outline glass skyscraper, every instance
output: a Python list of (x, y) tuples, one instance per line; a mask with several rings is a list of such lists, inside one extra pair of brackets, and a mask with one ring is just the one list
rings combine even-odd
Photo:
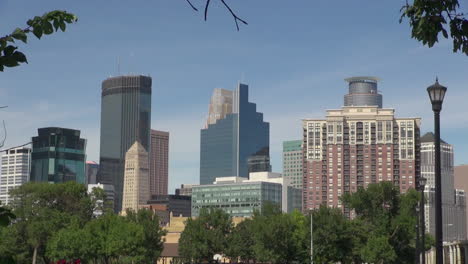
[(32, 138), (31, 171), (30, 180), (33, 182), (42, 182), (59, 183), (69, 181), (75, 181), (79, 183), (85, 184), (85, 158), (86, 140), (80, 137), (80, 131), (78, 130), (55, 127), (38, 128), (38, 136)]
[(97, 181), (100, 183), (113, 185), (115, 190), (114, 211), (120, 211), (122, 206), (125, 154), (134, 142), (138, 140), (147, 151), (149, 151), (151, 116), (151, 104), (152, 82), (151, 77), (139, 75), (133, 76), (121, 76), (108, 78), (102, 82), (101, 119), (100, 152), (100, 168)]
[[(269, 123), (263, 121), (263, 114), (256, 111), (256, 104), (248, 102), (248, 86), (244, 84), (239, 84), (237, 88), (232, 94), (232, 111), (228, 113), (216, 120), (209, 122), (207, 127), (201, 130), (200, 163), (200, 184), (212, 184), (216, 177), (235, 176), (248, 178), (248, 159), (261, 153), (269, 157)], [(210, 109), (214, 108), (210, 105)]]

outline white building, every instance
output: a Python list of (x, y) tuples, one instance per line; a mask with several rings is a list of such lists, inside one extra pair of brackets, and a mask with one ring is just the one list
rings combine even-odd
[(127, 152), (125, 158), (124, 184), (123, 189), (123, 195), (122, 212), (124, 212), (128, 209), (134, 210), (138, 210), (142, 205), (146, 205), (148, 200), (150, 199), (149, 174), (149, 157), (148, 153), (138, 140), (137, 140)]
[[(463, 190), (454, 190), (454, 157), (453, 146), (441, 140), (441, 165), (442, 203), (443, 241), (449, 242), (456, 241), (465, 240), (467, 236), (466, 224), (466, 211), (465, 194)], [(435, 236), (435, 157), (434, 133), (426, 133), (421, 139), (421, 176), (427, 179), (427, 183), (425, 189), (425, 194), (427, 201), (425, 208), (425, 218), (426, 230)]]
[(9, 191), (29, 181), (31, 154), (31, 149), (26, 147), (20, 147), (7, 150), (5, 154), (2, 157), (1, 165), (0, 188), (0, 200), (2, 205), (6, 205), (10, 202), (10, 198)]

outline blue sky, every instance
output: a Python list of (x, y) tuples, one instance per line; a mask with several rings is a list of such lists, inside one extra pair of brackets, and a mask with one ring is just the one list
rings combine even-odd
[[(410, 37), (410, 30), (406, 21), (399, 25), (399, 10), (404, 1), (377, 1), (367, 0), (339, 1), (307, 0), (287, 1), (281, 0), (229, 1), (238, 14), (250, 23), (237, 32), (231, 16), (217, 1), (213, 1), (207, 22), (203, 21), (202, 13), (192, 11), (184, 0), (81, 0), (0, 0), (0, 36), (8, 33), (18, 26), (24, 27), (27, 19), (53, 9), (62, 9), (77, 14), (79, 22), (69, 26), (65, 33), (60, 32), (38, 40), (31, 38), (27, 45), (19, 45), (28, 57), (29, 64), (7, 69), (0, 76), (0, 103), (9, 107), (0, 111), (0, 115), (7, 123), (8, 130), (7, 147), (26, 142), (37, 133), (37, 127), (58, 126), (80, 129), (84, 137), (88, 139), (88, 159), (97, 161), (99, 153), (100, 91), (102, 80), (117, 73), (117, 62), (120, 57), (120, 73), (149, 74), (153, 79), (152, 128), (170, 131), (170, 191), (182, 183), (197, 183), (199, 174), (199, 134), (207, 114), (209, 99), (214, 88), (233, 89), (238, 81), (242, 80), (250, 86), (250, 97), (270, 124), (270, 140), (273, 170), (281, 172), (281, 141), (301, 138), (301, 118), (324, 117), (326, 109), (341, 107), (347, 88), (343, 78), (359, 75), (372, 75), (382, 78), (379, 88), (384, 95), (384, 107), (395, 108), (398, 117), (423, 117), (422, 131), (432, 130), (432, 114), (425, 88), (434, 82), (435, 76), (449, 89), (442, 114), (442, 137), (455, 146), (455, 164), (468, 164), (468, 111), (465, 104), (468, 98), (468, 56), (452, 53), (450, 41), (443, 41), (431, 50)], [(197, 6), (202, 7), (202, 0), (192, 0)]]

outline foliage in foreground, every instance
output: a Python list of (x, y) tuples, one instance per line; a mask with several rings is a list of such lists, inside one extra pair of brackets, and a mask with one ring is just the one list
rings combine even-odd
[[(346, 217), (340, 209), (323, 206), (312, 212), (313, 225), (314, 263), (413, 263), (415, 258), (415, 233), (416, 217), (415, 209), (420, 195), (413, 189), (402, 195), (389, 181), (378, 184), (372, 184), (366, 189), (359, 189), (356, 193), (344, 195), (342, 199), (343, 205), (351, 209), (356, 214), (352, 220)], [(220, 209), (202, 210), (199, 218), (187, 220), (186, 227), (179, 241), (179, 252), (184, 259), (197, 263), (211, 260), (215, 254), (222, 254), (233, 260), (243, 262), (294, 263), (308, 263), (310, 259), (310, 217), (297, 212), (286, 214), (271, 205), (267, 205), (261, 212), (256, 212), (253, 217), (234, 226), (231, 218)], [(434, 240), (427, 234), (426, 249), (429, 249)]]
[(159, 220), (156, 214), (147, 210), (140, 210), (136, 212), (131, 212), (125, 217), (116, 215), (109, 211), (99, 218), (93, 218), (93, 212), (96, 208), (97, 201), (106, 199), (98, 189), (89, 196), (84, 185), (72, 182), (59, 184), (39, 183), (28, 183), (14, 190), (11, 194), (14, 201), (11, 205), (11, 209), (17, 218), (7, 226), (0, 229), (0, 256), (11, 262), (0, 262), (1, 263), (31, 263), (35, 259), (36, 263), (42, 263), (46, 264), (60, 260), (72, 261), (78, 259), (83, 263), (150, 263), (159, 257), (163, 247), (162, 242), (163, 231), (159, 226)]

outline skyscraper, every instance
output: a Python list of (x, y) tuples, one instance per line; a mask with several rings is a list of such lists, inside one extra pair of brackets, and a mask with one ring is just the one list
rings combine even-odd
[(303, 158), (302, 145), (302, 140), (296, 140), (292, 141), (283, 141), (283, 177), (289, 179), (291, 185), (295, 188), (302, 189), (303, 183), (303, 172), (302, 168), (303, 166), (302, 162)]
[[(356, 191), (360, 187), (365, 187), (369, 184), (385, 181), (390, 181), (400, 188), (401, 192), (405, 192), (410, 188), (414, 188), (420, 175), (419, 138), (420, 118), (395, 118), (394, 109), (380, 107), (381, 97), (376, 96), (378, 78), (372, 77), (357, 77), (346, 79), (353, 99), (349, 99), (349, 95), (345, 95), (345, 105), (341, 109), (327, 110), (326, 119), (303, 119), (303, 155), (304, 159), (303, 184), (303, 211), (317, 208), (322, 204), (343, 208), (339, 197), (343, 194)], [(365, 87), (368, 97), (353, 97), (359, 93), (356, 87)], [(346, 214), (351, 213), (348, 209), (344, 208)]]
[(97, 175), (99, 168), (99, 164), (93, 161), (87, 161), (85, 165), (86, 177), (86, 184), (96, 184), (97, 182)]
[(165, 132), (156, 130), (151, 130), (151, 134), (150, 151), (149, 155), (150, 157), (150, 189), (151, 195), (168, 195), (168, 170), (169, 148), (169, 132)]
[(30, 166), (30, 159), (31, 149), (26, 147), (20, 147), (7, 150), (1, 159), (0, 189), (0, 201), (2, 205), (8, 205), (10, 201), (9, 191), (15, 188), (20, 186), (25, 183), (29, 180)]
[[(212, 184), (216, 177), (231, 176), (248, 177), (248, 158), (255, 155), (260, 152), (269, 156), (269, 123), (263, 121), (263, 114), (258, 112), (255, 104), (248, 101), (248, 86), (244, 84), (239, 84), (236, 90), (232, 92), (232, 111), (229, 111), (229, 99), (231, 96), (224, 89), (225, 107), (226, 111), (215, 118), (215, 122), (211, 119), (208, 120), (208, 127), (201, 130), (200, 173), (200, 184)], [(210, 113), (212, 108), (210, 104)], [(211, 102), (216, 101), (212, 99)]]
[(147, 203), (150, 198), (149, 175), (149, 156), (147, 151), (137, 140), (127, 152), (125, 158), (125, 171), (124, 175), (123, 198), (122, 211), (124, 212), (128, 209), (137, 210)]
[[(466, 227), (466, 214), (465, 195), (463, 190), (454, 190), (454, 157), (453, 146), (441, 139), (441, 168), (442, 198), (443, 232), (443, 240), (448, 241), (465, 240), (467, 232)], [(435, 148), (435, 138), (434, 134), (430, 132), (421, 137), (421, 176), (427, 179), (425, 191), (427, 201), (426, 206), (426, 230), (435, 236)]]
[(115, 190), (114, 210), (118, 213), (122, 208), (123, 180), (124, 173), (125, 153), (137, 139), (148, 152), (150, 141), (151, 103), (152, 81), (151, 77), (145, 76), (137, 75), (135, 76), (121, 76), (108, 78), (102, 82), (101, 119), (100, 152), (100, 168), (97, 181), (100, 183), (113, 185)]
[(30, 181), (35, 182), (42, 182), (59, 183), (69, 181), (75, 181), (79, 183), (85, 184), (86, 180), (85, 169), (85, 158), (86, 140), (80, 137), (80, 131), (78, 130), (56, 127), (38, 128), (38, 136), (32, 138), (31, 168)]

